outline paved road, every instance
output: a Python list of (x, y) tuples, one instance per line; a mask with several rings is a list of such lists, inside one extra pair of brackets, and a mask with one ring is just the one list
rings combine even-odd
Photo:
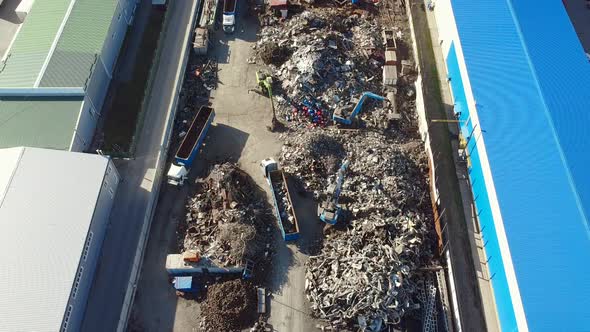
[(172, 1), (168, 9), (171, 15), (162, 46), (163, 52), (159, 62), (152, 95), (146, 110), (145, 121), (138, 140), (135, 160), (117, 162), (118, 169), (124, 181), (120, 184), (103, 248), (102, 256), (91, 292), (83, 328), (84, 331), (115, 331), (119, 320), (139, 239), (140, 231), (149, 209), (149, 203), (152, 195), (157, 192), (154, 181), (158, 159), (167, 125), (167, 112), (169, 104), (177, 92), (174, 88), (177, 70), (181, 64), (181, 51), (186, 44), (185, 35), (191, 17), (192, 1)]

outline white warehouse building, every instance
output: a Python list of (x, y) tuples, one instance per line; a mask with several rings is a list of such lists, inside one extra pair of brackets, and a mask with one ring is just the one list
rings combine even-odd
[(88, 295), (92, 284), (120, 177), (112, 161), (104, 156), (36, 148), (15, 147), (0, 150), (0, 267), (0, 293), (2, 297), (0, 304), (0, 331), (79, 331), (85, 312)]
[[(74, 151), (86, 151), (90, 146), (119, 53), (129, 26), (133, 21), (137, 0), (19, 0), (7, 0), (0, 8), (0, 103), (0, 148), (28, 146)], [(5, 17), (19, 18), (6, 21)]]

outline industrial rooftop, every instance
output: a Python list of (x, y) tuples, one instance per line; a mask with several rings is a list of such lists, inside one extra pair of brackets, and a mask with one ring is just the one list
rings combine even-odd
[(32, 4), (17, 33), (11, 47), (7, 50), (3, 63), (0, 63), (0, 94), (7, 89), (56, 88), (84, 88), (87, 81), (92, 73), (97, 57), (101, 50), (108, 33), (118, 0), (103, 0), (99, 1), (91, 0), (22, 0)]
[(4, 253), (0, 257), (0, 293), (2, 297), (0, 304), (0, 331), (39, 331), (52, 330), (61, 325), (94, 211), (108, 163), (108, 159), (95, 155), (31, 148), (0, 149), (0, 229), (0, 252)]
[[(586, 330), (590, 324), (588, 309), (590, 305), (590, 265), (590, 237), (588, 216), (590, 212), (590, 177), (588, 171), (590, 160), (590, 132), (587, 128), (590, 121), (590, 101), (588, 90), (590, 86), (590, 66), (561, 1), (541, 1), (532, 6), (528, 3), (515, 1), (478, 1), (456, 0), (452, 4), (475, 105), (485, 145), (493, 182), (492, 192), (498, 196), (499, 211), (493, 211), (498, 234), (508, 278), (505, 288), (495, 284), (496, 301), (512, 301), (517, 313), (499, 312), (503, 328), (510, 331), (514, 328), (536, 330)], [(482, 180), (473, 186), (483, 186)]]
[(64, 150), (68, 150), (72, 140), (72, 134), (75, 130), (81, 107), (83, 102), (82, 97), (32, 97), (28, 98), (18, 97), (0, 97), (0, 148), (20, 146), (31, 146)]

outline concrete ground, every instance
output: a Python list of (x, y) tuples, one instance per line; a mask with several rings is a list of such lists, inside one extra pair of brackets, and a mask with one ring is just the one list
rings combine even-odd
[(17, 32), (19, 27), (22, 23), (15, 13), (15, 8), (20, 4), (21, 0), (4, 0), (0, 8), (0, 60), (5, 56), (5, 53), (8, 49)]
[(585, 51), (590, 54), (590, 8), (587, 7), (588, 1), (584, 0), (570, 0), (568, 1), (564, 1), (565, 7), (572, 22), (582, 45)]
[[(248, 93), (248, 88), (255, 88), (255, 73), (258, 67), (247, 63), (252, 51), (251, 47), (256, 39), (257, 23), (241, 11), (236, 32), (232, 35), (226, 35), (219, 31), (212, 36), (213, 49), (209, 51), (209, 56), (219, 61), (219, 87), (212, 92), (211, 103), (217, 114), (197, 163), (191, 172), (191, 182), (216, 162), (234, 161), (254, 179), (259, 186), (270, 192), (259, 166), (261, 160), (268, 157), (278, 157), (282, 144), (277, 133), (271, 133), (265, 128), (270, 124), (271, 114), (269, 99), (254, 93)], [(173, 252), (176, 224), (184, 215), (183, 207), (189, 191), (188, 185), (179, 189), (166, 185), (162, 190), (152, 227), (133, 311), (132, 328), (143, 331), (198, 331), (199, 306), (197, 302), (175, 297), (164, 268), (166, 255)], [(314, 202), (301, 197), (295, 197), (296, 212), (299, 218), (302, 237), (297, 243), (287, 245), (277, 236), (277, 251), (273, 259), (274, 271), (271, 288), (273, 296), (270, 302), (270, 321), (277, 331), (313, 331), (316, 323), (309, 316), (309, 305), (304, 294), (306, 253), (309, 245), (322, 236), (321, 225), (316, 219)]]
[(145, 112), (145, 122), (139, 134), (135, 158), (130, 160), (119, 160), (115, 162), (123, 180), (119, 187), (110, 219), (110, 223), (103, 246), (102, 254), (90, 295), (82, 331), (116, 331), (123, 311), (129, 301), (130, 277), (133, 269), (143, 227), (151, 220), (151, 203), (159, 189), (156, 174), (160, 165), (162, 148), (165, 143), (169, 117), (167, 111), (177, 95), (177, 72), (182, 66), (182, 51), (186, 48), (194, 5), (193, 1), (173, 1), (169, 8), (171, 17), (164, 33), (163, 52), (155, 72), (154, 94), (150, 96)]

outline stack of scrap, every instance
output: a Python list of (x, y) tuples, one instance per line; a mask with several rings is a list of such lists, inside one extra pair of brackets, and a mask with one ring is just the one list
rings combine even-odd
[(199, 27), (198, 26), (195, 30), (195, 37), (193, 43), (193, 49), (196, 55), (205, 55), (207, 52), (209, 40), (209, 33), (208, 29)]
[(351, 321), (359, 325), (363, 330), (376, 331), (387, 325), (396, 325), (407, 311), (416, 309), (418, 302), (413, 272), (419, 265), (424, 238), (422, 229), (427, 221), (420, 215), (408, 214), (390, 221), (378, 220), (368, 220), (357, 222), (347, 231), (325, 239), (322, 254), (310, 257), (306, 278), (306, 290), (313, 309), (321, 318), (329, 320), (337, 327), (345, 327)]
[(256, 319), (256, 292), (255, 288), (251, 283), (240, 280), (235, 280), (209, 286), (207, 293), (207, 297), (201, 308), (203, 319), (201, 326), (203, 331), (240, 331), (245, 328), (252, 325)]
[[(281, 26), (277, 23), (264, 27), (260, 33), (259, 41), (255, 47), (259, 57), (273, 69), (273, 77), (282, 85), (276, 92), (279, 113), (287, 120), (292, 120), (294, 107), (299, 113), (305, 111), (308, 121), (318, 126), (325, 125), (324, 119), (329, 117), (337, 107), (349, 104), (353, 98), (358, 98), (362, 92), (369, 91), (381, 92), (382, 68), (384, 61), (382, 39), (377, 19), (368, 12), (352, 12), (348, 10), (328, 8), (309, 9), (285, 22)], [(306, 113), (310, 107), (314, 111), (310, 114)]]
[(284, 230), (287, 233), (291, 233), (296, 231), (295, 224), (295, 220), (294, 211), (289, 199), (287, 191), (284, 181), (280, 181), (274, 184), (274, 188), (273, 189), (275, 193), (278, 206), (278, 208), (281, 214), (281, 218)]
[(291, 133), (283, 138), (286, 140), (281, 153), (280, 161), (283, 168), (287, 173), (292, 174), (302, 181), (305, 189), (313, 192), (316, 196), (326, 188), (328, 181), (335, 173), (338, 169), (346, 155), (343, 143), (336, 133), (330, 135), (325, 131), (303, 131), (296, 133)]
[(182, 139), (188, 130), (200, 107), (207, 104), (209, 99), (209, 91), (216, 88), (217, 84), (217, 76), (218, 70), (217, 61), (196, 55), (194, 52), (191, 52), (181, 92), (181, 97), (184, 101), (184, 107), (179, 109), (176, 116), (174, 130), (179, 135), (176, 135), (177, 140), (173, 142), (170, 150), (175, 150), (175, 145), (179, 145)]
[(233, 164), (226, 163), (219, 165), (215, 165), (209, 175), (201, 185), (196, 195), (188, 200), (187, 207), (186, 222), (179, 225), (181, 237), (179, 245), (183, 250), (197, 253), (202, 257), (208, 258), (219, 266), (235, 266), (241, 264), (244, 259), (252, 259), (260, 256), (263, 252), (266, 238), (269, 234), (269, 227), (272, 223), (272, 216), (270, 211), (264, 208), (263, 199), (255, 194), (256, 190), (254, 182), (248, 175)]
[[(425, 288), (419, 269), (433, 264), (432, 228), (433, 222), (427, 159), (416, 126), (414, 78), (408, 36), (407, 18), (397, 14), (385, 24), (392, 29), (381, 31), (379, 18), (361, 10), (323, 8), (308, 8), (281, 24), (276, 20), (266, 20), (255, 49), (259, 58), (271, 67), (274, 80), (278, 114), (288, 122), (289, 132), (281, 136), (285, 142), (279, 159), (283, 169), (302, 183), (302, 188), (313, 193), (316, 199), (334, 178), (343, 158), (350, 161), (339, 202), (344, 212), (336, 227), (327, 228), (323, 246), (307, 263), (306, 292), (314, 315), (328, 321), (335, 330), (351, 329), (366, 331), (380, 331), (397, 327), (405, 315), (428, 317), (429, 325), (433, 320), (431, 295), (432, 287), (428, 285), (429, 299), (425, 301), (420, 290)], [(366, 91), (386, 96), (392, 105), (387, 108), (368, 101), (358, 116), (360, 121), (350, 128), (335, 128), (329, 120), (336, 109), (352, 105)]]
[(349, 143), (345, 145), (351, 161), (340, 199), (345, 209), (350, 215), (350, 223), (345, 232), (331, 232), (324, 241), (324, 246), (319, 255), (311, 257), (308, 263), (306, 290), (314, 312), (321, 318), (329, 320), (334, 326), (343, 328), (353, 323), (368, 331), (379, 331), (387, 325), (396, 325), (405, 314), (419, 308), (416, 290), (417, 276), (413, 273), (420, 267), (428, 266), (432, 258), (431, 243), (432, 218), (426, 176), (426, 161), (420, 150), (420, 143), (400, 144), (376, 133), (349, 135)]

